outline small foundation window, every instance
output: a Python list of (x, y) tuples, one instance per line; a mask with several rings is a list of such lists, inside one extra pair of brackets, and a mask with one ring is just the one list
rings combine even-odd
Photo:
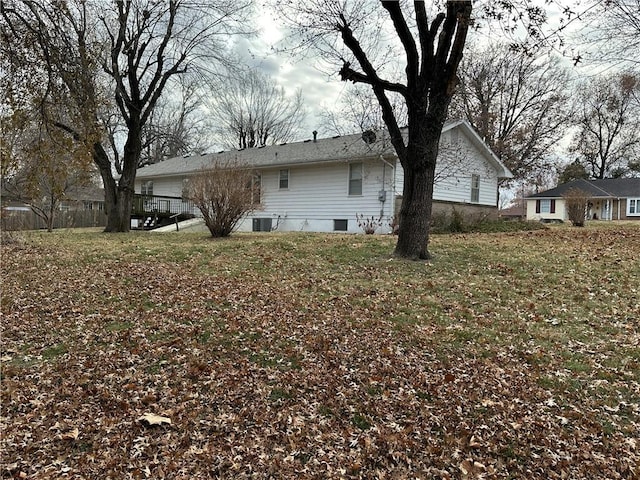
[(347, 231), (348, 229), (348, 220), (346, 219), (334, 219), (334, 226), (333, 230), (336, 231)]

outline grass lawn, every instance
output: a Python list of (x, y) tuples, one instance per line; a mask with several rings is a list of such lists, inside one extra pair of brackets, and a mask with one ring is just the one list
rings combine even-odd
[[(640, 225), (600, 224), (584, 228), (556, 227), (535, 232), (433, 236), (430, 250), (437, 256), (432, 263), (411, 263), (390, 258), (395, 238), (381, 236), (300, 234), (239, 234), (226, 240), (212, 240), (201, 234), (105, 234), (79, 231), (24, 234), (18, 242), (2, 245), (2, 421), (0, 478), (179, 479), (303, 478), (536, 479), (640, 479)], [(151, 422), (140, 419), (145, 413), (165, 417)]]

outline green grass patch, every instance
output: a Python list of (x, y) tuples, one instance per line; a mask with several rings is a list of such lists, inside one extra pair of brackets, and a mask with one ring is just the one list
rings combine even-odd
[(361, 430), (365, 431), (371, 428), (372, 424), (367, 416), (359, 413), (356, 413), (352, 416), (351, 421), (352, 425), (356, 427)]
[(114, 321), (116, 322), (111, 322), (105, 325), (105, 329), (109, 332), (119, 332), (123, 331), (128, 330), (133, 327), (134, 324), (132, 322), (124, 321)]
[(65, 344), (61, 343), (44, 349), (41, 354), (44, 360), (52, 360), (65, 354), (68, 353), (68, 348)]

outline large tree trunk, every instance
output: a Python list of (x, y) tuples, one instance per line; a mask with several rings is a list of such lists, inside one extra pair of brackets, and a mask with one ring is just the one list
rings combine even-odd
[(425, 260), (431, 258), (428, 248), (432, 207), (432, 199), (435, 168), (430, 168), (422, 169), (407, 169), (404, 173), (404, 184), (403, 197), (399, 215), (398, 240), (394, 252), (396, 256), (413, 260)]
[(436, 162), (439, 149), (440, 131), (437, 127), (439, 122), (430, 116), (421, 113), (420, 118), (414, 118), (414, 128), (410, 127), (405, 158), (401, 160), (404, 172), (403, 197), (399, 214), (399, 220), (398, 241), (394, 252), (394, 256), (415, 260), (425, 260), (431, 258), (428, 248), (432, 208), (432, 200), (434, 184)]
[(112, 166), (107, 153), (101, 143), (97, 142), (93, 146), (93, 159), (98, 168), (103, 184), (105, 192), (105, 212), (107, 220), (104, 232), (117, 232), (120, 223), (118, 215), (118, 201), (117, 184), (113, 176)]
[(130, 220), (134, 197), (136, 172), (142, 149), (139, 133), (141, 129), (140, 122), (136, 120), (129, 125), (129, 135), (124, 147), (123, 168), (121, 175), (117, 183), (113, 176), (111, 163), (106, 152), (100, 143), (94, 144), (94, 160), (99, 169), (105, 189), (105, 210), (107, 217), (107, 224), (103, 232), (130, 232)]
[[(107, 220), (104, 232), (108, 233), (117, 232), (128, 232), (130, 229), (130, 217), (133, 199), (135, 174), (134, 170), (132, 179), (130, 169), (124, 171), (118, 183), (113, 177), (112, 166), (107, 154), (103, 147), (100, 143), (95, 143), (93, 153), (94, 161), (98, 167), (103, 183), (105, 191), (105, 212), (107, 216)], [(125, 185), (130, 187), (125, 189)]]
[(121, 176), (118, 182), (117, 195), (117, 232), (129, 232), (130, 228), (130, 220), (135, 189), (135, 179), (139, 163), (142, 150), (142, 122), (138, 116), (132, 115), (128, 122), (128, 135), (127, 140), (124, 146), (123, 157), (123, 168)]
[[(119, 186), (118, 189), (117, 216), (114, 220), (117, 224), (116, 232), (129, 232), (131, 223), (131, 214), (133, 202), (134, 192), (133, 186)], [(128, 185), (129, 181), (124, 184)], [(133, 184), (133, 180), (131, 180), (131, 184)]]
[(409, 119), (407, 146), (404, 152), (407, 157), (400, 157), (404, 173), (403, 197), (399, 214), (398, 242), (394, 251), (394, 256), (414, 260), (427, 260), (431, 258), (428, 248), (431, 221), (434, 183), (440, 140), (450, 98), (443, 95), (431, 95), (429, 112), (425, 110), (420, 102), (408, 103)]

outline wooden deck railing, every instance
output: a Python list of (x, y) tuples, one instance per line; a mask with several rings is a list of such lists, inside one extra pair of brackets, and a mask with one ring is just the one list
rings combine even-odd
[(186, 216), (197, 215), (197, 209), (191, 201), (179, 197), (159, 196), (135, 194), (133, 204), (132, 215), (147, 215), (170, 216), (177, 214), (182, 214)]

